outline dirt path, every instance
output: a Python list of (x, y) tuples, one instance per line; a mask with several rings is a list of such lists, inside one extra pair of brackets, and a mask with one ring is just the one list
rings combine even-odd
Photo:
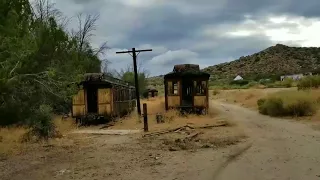
[(249, 136), (253, 146), (247, 150), (241, 157), (227, 166), (216, 179), (247, 179), (245, 180), (262, 179), (266, 180), (273, 179), (281, 179), (300, 180), (304, 179), (313, 180), (320, 180), (320, 132), (312, 130), (309, 126), (292, 121), (281, 119), (276, 119), (261, 115), (254, 111), (249, 110), (245, 108), (234, 105), (219, 103), (213, 103), (218, 108), (227, 116), (237, 121), (244, 129)]
[[(159, 180), (235, 180), (239, 179), (252, 180), (267, 180), (272, 179), (287, 180), (320, 180), (320, 132), (314, 130), (308, 126), (303, 124), (286, 120), (272, 118), (260, 115), (256, 112), (234, 105), (216, 102), (211, 105), (220, 109), (223, 115), (238, 122), (238, 125), (242, 127), (249, 137), (245, 142), (225, 148), (215, 148), (199, 149), (195, 151), (168, 151), (168, 149), (162, 149), (152, 140), (148, 142), (140, 142), (141, 134), (119, 135), (76, 134), (76, 137), (66, 137), (59, 146), (46, 146), (36, 149), (31, 153), (3, 160), (0, 159), (0, 179), (7, 180), (14, 180), (23, 179), (27, 180), (70, 179), (89, 180), (93, 179), (132, 180), (148, 179)], [(213, 133), (219, 129), (212, 129)], [(69, 144), (64, 141), (69, 140)]]

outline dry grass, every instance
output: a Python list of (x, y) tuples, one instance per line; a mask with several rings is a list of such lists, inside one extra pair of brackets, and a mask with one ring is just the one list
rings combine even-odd
[(4, 128), (0, 128), (0, 156), (10, 154), (17, 154), (21, 148), (22, 146), (21, 139), (23, 136), (27, 131), (27, 129), (23, 127), (6, 127)]
[(59, 131), (60, 134), (64, 135), (68, 133), (72, 130), (76, 128), (77, 128), (77, 126), (74, 120), (71, 118), (62, 119), (61, 116), (56, 116), (54, 120), (54, 123), (56, 127), (56, 130)]
[(270, 94), (281, 91), (285, 91), (295, 89), (297, 88), (269, 88), (267, 89), (247, 89), (227, 90), (220, 90), (219, 94), (213, 95), (211, 91), (210, 95), (211, 99), (213, 99), (223, 101), (230, 103), (235, 103), (247, 108), (258, 109), (257, 102), (258, 99), (263, 98)]
[[(183, 126), (187, 124), (199, 125), (208, 125), (217, 123), (218, 121), (225, 120), (223, 117), (218, 117), (218, 112), (214, 109), (210, 109), (208, 115), (200, 115), (202, 116), (192, 114), (184, 116), (181, 116), (178, 111), (174, 110), (165, 111), (165, 107), (164, 102), (165, 102), (164, 97), (155, 97), (157, 98), (152, 98), (148, 100), (143, 100), (140, 104), (147, 103), (148, 113), (148, 117), (149, 131), (156, 131)], [(137, 113), (133, 112), (132, 114), (122, 119), (117, 120), (114, 126), (110, 127), (110, 129), (143, 129), (143, 119), (138, 117)], [(156, 119), (156, 114), (159, 113), (163, 115), (165, 123), (157, 124)]]
[[(27, 132), (28, 132), (28, 128), (24, 127), (19, 127), (13, 126), (11, 127), (4, 127), (0, 128), (0, 159), (2, 157), (1, 156), (14, 155), (21, 153), (23, 150), (29, 146), (34, 145), (33, 143), (24, 143), (23, 141)], [(74, 121), (70, 118), (63, 120), (62, 120), (61, 116), (56, 116), (54, 120), (55, 126), (56, 124), (56, 130), (60, 133), (58, 134), (64, 135), (66, 134), (76, 127)]]

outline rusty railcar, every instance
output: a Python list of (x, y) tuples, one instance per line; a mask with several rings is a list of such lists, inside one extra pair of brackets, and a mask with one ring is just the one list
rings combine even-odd
[(165, 109), (168, 110), (172, 108), (176, 108), (186, 110), (190, 110), (203, 113), (207, 113), (209, 108), (208, 95), (208, 81), (210, 77), (208, 73), (201, 71), (199, 65), (193, 64), (183, 64), (179, 65), (175, 65), (172, 72), (169, 73), (164, 76), (165, 94)]
[(148, 98), (152, 97), (151, 98), (159, 96), (158, 95), (158, 91), (155, 87), (151, 86), (148, 86), (147, 90), (148, 96)]
[(73, 98), (72, 111), (72, 116), (78, 120), (81, 120), (82, 123), (84, 119), (88, 120), (88, 118), (100, 119), (104, 119), (119, 116), (121, 116), (134, 110), (136, 106), (136, 102), (135, 87), (129, 85), (129, 83), (123, 81), (106, 75), (102, 73), (89, 73), (84, 75), (85, 80), (78, 84), (79, 89), (77, 93)]

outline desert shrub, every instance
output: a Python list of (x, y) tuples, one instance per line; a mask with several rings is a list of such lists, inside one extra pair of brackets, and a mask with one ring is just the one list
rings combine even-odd
[(275, 81), (274, 83), (270, 83), (266, 84), (266, 87), (269, 88), (282, 88), (286, 87), (284, 88), (289, 88), (293, 86), (293, 82), (294, 82), (292, 79), (288, 78), (283, 81)]
[(266, 87), (269, 88), (275, 88), (275, 86), (272, 82), (272, 84), (267, 84)]
[(285, 109), (283, 107), (283, 103), (282, 99), (281, 99), (277, 97), (271, 97), (267, 99), (263, 102), (264, 103), (260, 102), (259, 111), (260, 113), (272, 116), (281, 116), (286, 114)]
[(253, 87), (258, 85), (258, 82), (254, 81), (252, 81), (248, 83), (247, 86), (249, 87)]
[(286, 87), (287, 88), (292, 87), (293, 81), (293, 79), (289, 78), (284, 79), (281, 83), (280, 86)]
[(286, 110), (288, 115), (297, 116), (305, 116), (314, 114), (316, 109), (317, 99), (314, 99), (311, 93), (307, 91), (293, 91), (291, 92), (285, 92), (279, 93), (282, 97), (284, 101), (285, 102), (284, 107)]
[(29, 120), (30, 124), (31, 131), (30, 132), (31, 134), (36, 136), (39, 138), (47, 139), (54, 136), (55, 134), (55, 126), (53, 122), (53, 118), (52, 109), (50, 106), (46, 105), (41, 105), (38, 110), (35, 111), (35, 114), (32, 119)]
[(300, 80), (299, 81), (297, 85), (297, 86), (299, 90), (302, 89), (318, 88), (319, 88), (320, 84), (320, 76), (318, 75), (316, 76), (308, 76), (304, 77)]
[(235, 80), (237, 81), (232, 81), (228, 84), (233, 85), (238, 85), (243, 86), (248, 84), (250, 82), (247, 80)]
[(304, 116), (311, 115), (315, 113), (316, 103), (317, 103), (315, 98), (314, 100), (309, 92), (301, 91), (282, 91), (284, 92), (279, 92), (272, 95), (264, 99), (260, 99), (257, 101), (259, 112), (262, 114), (273, 116)]
[(266, 85), (273, 83), (274, 82), (270, 79), (261, 79), (260, 81), (259, 79), (259, 84)]
[(263, 105), (265, 103), (266, 99), (262, 98), (260, 99), (258, 99), (257, 104), (259, 107)]

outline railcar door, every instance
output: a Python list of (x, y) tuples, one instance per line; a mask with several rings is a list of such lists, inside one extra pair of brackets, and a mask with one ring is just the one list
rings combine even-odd
[(101, 115), (107, 115), (111, 113), (111, 90), (108, 88), (104, 88), (106, 89), (98, 89), (98, 114)]
[(193, 103), (193, 81), (189, 80), (182, 80), (182, 106), (191, 107)]

